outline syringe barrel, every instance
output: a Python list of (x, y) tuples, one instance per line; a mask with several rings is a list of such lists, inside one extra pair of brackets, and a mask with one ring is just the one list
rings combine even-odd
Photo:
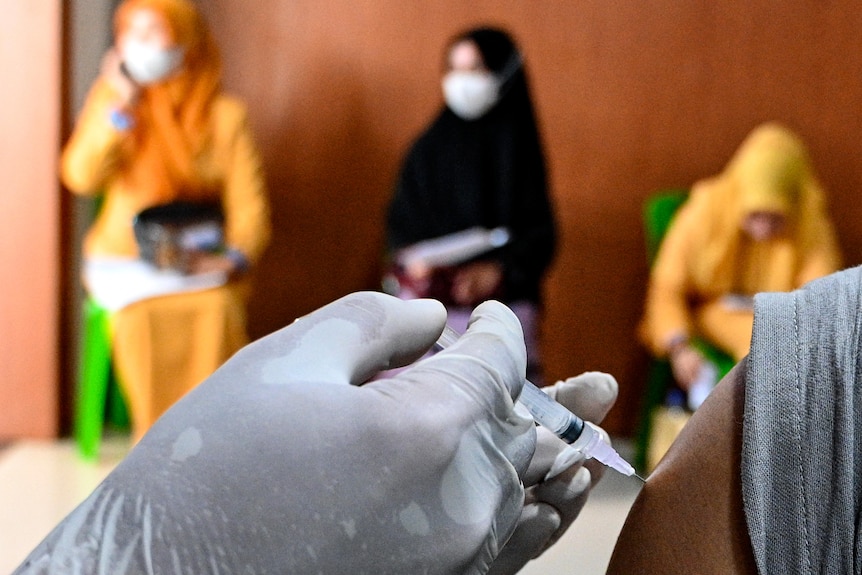
[[(525, 380), (519, 400), (530, 412), (536, 422), (554, 433), (588, 458), (594, 458), (628, 476), (634, 474), (634, 468), (625, 461), (619, 455), (603, 438), (595, 426), (586, 423), (529, 381)], [(445, 349), (457, 341), (459, 334), (447, 325), (435, 345), (436, 349)]]
[(538, 423), (553, 432), (559, 437), (568, 443), (573, 443), (581, 436), (584, 426), (584, 422), (529, 381), (525, 380), (519, 401), (524, 404)]
[[(584, 422), (559, 403), (555, 401), (529, 381), (525, 380), (519, 400), (528, 410), (537, 422), (551, 431), (568, 443), (574, 443), (581, 435), (584, 428)], [(446, 349), (457, 341), (460, 336), (454, 329), (446, 325), (441, 335), (434, 346), (439, 349)]]

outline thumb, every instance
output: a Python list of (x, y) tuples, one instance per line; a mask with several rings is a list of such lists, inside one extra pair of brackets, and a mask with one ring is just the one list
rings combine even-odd
[(506, 305), (489, 299), (475, 308), (471, 315), (467, 331), (445, 351), (424, 361), (424, 366), (451, 364), (455, 361), (464, 387), (479, 386), (479, 395), (485, 395), (486, 380), (490, 379), (500, 389), (505, 391), (511, 401), (519, 396), (523, 387), (526, 359), (526, 353), (521, 325), (516, 315)]
[(248, 365), (256, 361), (262, 371), (263, 381), (267, 383), (281, 383), (302, 381), (360, 385), (380, 371), (405, 365), (421, 357), (433, 344), (442, 331), (446, 320), (446, 310), (440, 302), (431, 299), (405, 301), (379, 292), (358, 292), (343, 297), (297, 320), (292, 324), (248, 346), (230, 361)]
[(587, 372), (578, 376), (566, 379), (543, 389), (550, 396), (583, 419), (597, 424), (602, 421), (615, 402), (618, 394), (618, 384), (614, 377), (609, 374), (601, 372)]

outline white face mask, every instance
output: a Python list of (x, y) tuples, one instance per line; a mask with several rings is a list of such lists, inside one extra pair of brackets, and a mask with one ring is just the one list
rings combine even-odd
[(124, 43), (122, 48), (124, 65), (131, 78), (140, 84), (145, 85), (155, 83), (167, 77), (179, 68), (183, 61), (185, 51), (180, 47), (169, 49), (155, 47), (150, 44), (136, 40), (130, 39)]
[(494, 74), (487, 72), (477, 72), (451, 71), (443, 79), (442, 84), (444, 96), (447, 106), (457, 115), (465, 120), (473, 120), (482, 116), (492, 108), (499, 100), (499, 83)]

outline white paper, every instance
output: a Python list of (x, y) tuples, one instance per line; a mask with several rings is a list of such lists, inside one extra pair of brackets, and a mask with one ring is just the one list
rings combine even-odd
[(430, 267), (452, 266), (469, 260), (477, 256), (505, 245), (510, 239), (508, 230), (504, 227), (490, 229), (479, 227), (469, 229), (416, 243), (400, 251), (397, 256), (398, 263), (405, 267), (417, 264), (423, 264)]
[(704, 360), (697, 378), (688, 391), (688, 407), (693, 411), (697, 410), (707, 397), (717, 383), (718, 373), (717, 368), (712, 362)]
[(157, 269), (153, 265), (138, 259), (108, 258), (89, 258), (84, 263), (84, 283), (91, 297), (101, 306), (110, 311), (116, 311), (138, 301), (158, 296), (209, 289), (223, 285), (227, 282), (227, 274), (223, 272), (213, 272), (201, 274), (185, 275), (175, 271)]

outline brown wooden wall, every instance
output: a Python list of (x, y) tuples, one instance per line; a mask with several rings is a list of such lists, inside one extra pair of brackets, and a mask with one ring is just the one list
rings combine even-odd
[(0, 172), (3, 182), (0, 192), (0, 335), (0, 440), (18, 436), (49, 437), (57, 433), (59, 421), (61, 307), (59, 303), (63, 275), (61, 260), (61, 197), (56, 175), (60, 129), (61, 93), (62, 1), (41, 0), (37, 2), (8, 2), (3, 4), (3, 16), (0, 20), (0, 75), (4, 79), (0, 93)]
[(276, 236), (265, 261), (251, 311), (253, 333), (260, 336), (349, 291), (377, 287), (385, 209), (402, 153), (440, 105), (439, 76), (444, 42), (456, 31), (481, 22), (509, 27), (522, 45), (549, 157), (554, 197), (562, 232), (562, 246), (547, 284), (546, 351), (551, 377), (563, 377), (592, 368), (617, 375), (622, 395), (606, 426), (614, 433), (630, 433), (637, 417), (646, 356), (634, 338), (647, 276), (640, 216), (643, 199), (658, 188), (687, 185), (720, 169), (749, 130), (762, 121), (780, 119), (799, 131), (808, 143), (830, 197), (848, 264), (862, 263), (862, 203), (857, 198), (862, 182), (862, 11), (857, 0), (758, 0), (731, 2), (665, 0), (618, 2), (603, 0), (409, 0), (208, 0), (200, 2), (223, 46), (227, 88), (247, 100), (265, 157), (275, 210)]

